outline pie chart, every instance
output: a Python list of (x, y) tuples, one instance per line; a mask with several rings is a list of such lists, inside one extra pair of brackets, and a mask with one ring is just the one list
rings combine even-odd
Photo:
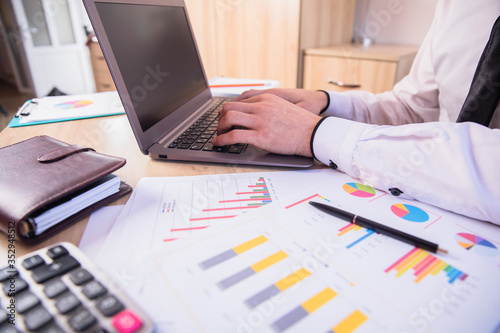
[(496, 256), (498, 252), (497, 247), (487, 240), (481, 237), (472, 234), (466, 233), (458, 233), (455, 237), (456, 242), (465, 249), (479, 255), (484, 256)]
[(362, 197), (366, 198), (374, 196), (376, 193), (374, 189), (369, 186), (363, 184), (357, 183), (351, 182), (353, 183), (347, 183), (343, 185), (343, 189), (348, 193), (354, 196), (358, 197)]
[(62, 109), (71, 109), (84, 107), (89, 105), (93, 103), (92, 101), (88, 100), (80, 100), (76, 101), (73, 101), (61, 103), (55, 105), (55, 108)]
[(417, 207), (407, 204), (395, 204), (391, 206), (392, 212), (397, 216), (405, 220), (412, 222), (425, 222), (429, 220), (429, 215), (423, 210)]

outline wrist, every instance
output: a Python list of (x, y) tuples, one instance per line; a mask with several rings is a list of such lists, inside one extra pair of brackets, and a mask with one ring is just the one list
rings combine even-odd
[(309, 146), (311, 154), (311, 156), (315, 159), (317, 159), (314, 152), (314, 141), (315, 135), (319, 127), (323, 121), (327, 119), (327, 117), (323, 117), (319, 119), (312, 131), (310, 138)]
[[(321, 104), (320, 108), (319, 115), (320, 115), (327, 110), (330, 104), (330, 97), (329, 93), (323, 90), (316, 90), (321, 93), (321, 96), (320, 101), (321, 99), (320, 106)], [(324, 107), (321, 108), (321, 105), (322, 106)]]

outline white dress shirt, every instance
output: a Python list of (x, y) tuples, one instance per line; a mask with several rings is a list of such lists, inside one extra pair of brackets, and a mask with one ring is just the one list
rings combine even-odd
[(324, 119), (317, 128), (312, 141), (313, 154), (320, 161), (328, 165), (333, 162), (344, 172), (382, 190), (397, 188), (403, 192), (403, 197), (412, 198), (471, 217), (500, 224), (500, 107), (497, 107), (489, 128), (475, 123), (455, 123), (469, 90), (479, 59), (488, 40), (494, 23), (500, 14), (500, 0), (440, 0), (431, 28), (421, 46), (408, 76), (395, 85), (393, 91), (377, 94), (361, 91), (351, 91), (343, 93), (329, 92), (331, 103), (323, 115), (332, 116)]

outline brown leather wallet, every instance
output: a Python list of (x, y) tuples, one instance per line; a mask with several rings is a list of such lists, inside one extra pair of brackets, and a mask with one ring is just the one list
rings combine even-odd
[(23, 235), (20, 229), (21, 221), (25, 221), (33, 214), (52, 204), (70, 196), (77, 191), (93, 183), (123, 166), (127, 161), (122, 158), (99, 153), (90, 148), (79, 145), (71, 145), (48, 136), (38, 136), (0, 149), (0, 230), (10, 237), (15, 232), (16, 239), (29, 243), (37, 243), (48, 238), (87, 216), (99, 208), (110, 203), (131, 192), (132, 188), (128, 184), (121, 182), (119, 191), (81, 210), (38, 235), (28, 237)]

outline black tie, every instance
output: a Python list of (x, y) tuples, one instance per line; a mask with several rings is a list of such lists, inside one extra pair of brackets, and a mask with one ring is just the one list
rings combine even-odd
[(500, 16), (493, 26), (490, 38), (482, 54), (475, 73), (473, 79), (470, 90), (458, 117), (456, 122), (464, 122), (469, 121), (478, 123), (483, 125), (488, 126), (493, 116), (494, 111), (498, 105), (500, 98)]

